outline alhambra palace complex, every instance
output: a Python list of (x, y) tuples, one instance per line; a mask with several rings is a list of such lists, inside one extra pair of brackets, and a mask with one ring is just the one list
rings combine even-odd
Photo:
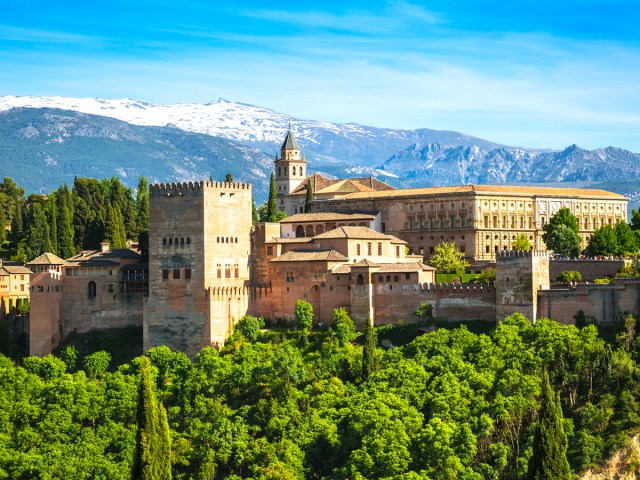
[[(274, 163), (279, 208), (289, 216), (278, 223), (251, 223), (252, 188), (250, 184), (209, 182), (151, 185), (150, 190), (150, 241), (148, 266), (133, 250), (112, 250), (105, 243), (99, 251), (84, 252), (65, 260), (46, 253), (26, 265), (32, 270), (27, 290), (31, 297), (30, 350), (35, 356), (49, 353), (66, 337), (75, 332), (131, 326), (143, 327), (144, 349), (164, 344), (193, 356), (204, 346), (223, 344), (236, 320), (247, 314), (272, 318), (292, 318), (297, 299), (311, 302), (316, 322), (330, 323), (334, 308), (345, 307), (360, 328), (370, 317), (376, 325), (416, 319), (413, 313), (422, 302), (432, 304), (434, 315), (452, 320), (496, 321), (513, 312), (521, 312), (532, 320), (544, 317), (571, 324), (578, 309), (602, 322), (615, 322), (623, 312), (639, 313), (640, 285), (635, 279), (618, 280), (608, 285), (583, 284), (551, 290), (549, 279), (563, 270), (580, 270), (586, 280), (618, 271), (622, 261), (551, 260), (542, 241), (542, 227), (559, 208), (568, 207), (578, 219), (583, 241), (599, 226), (627, 220), (627, 198), (602, 190), (492, 186), (463, 186), (398, 190), (373, 178), (328, 179), (319, 174), (307, 176), (307, 164), (290, 130)], [(436, 284), (434, 269), (427, 264), (435, 246), (444, 241), (454, 242), (476, 270), (495, 263), (497, 281), (493, 284)], [(533, 248), (530, 252), (511, 252), (512, 239), (524, 232)], [(308, 183), (315, 191), (310, 213), (303, 213)], [(0, 290), (6, 277), (19, 274), (0, 268)]]

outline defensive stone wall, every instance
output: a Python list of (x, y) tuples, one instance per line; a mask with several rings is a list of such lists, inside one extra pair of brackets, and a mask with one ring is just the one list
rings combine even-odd
[(550, 260), (550, 276), (551, 280), (555, 279), (562, 271), (578, 271), (582, 276), (582, 280), (591, 282), (597, 278), (608, 277), (613, 278), (625, 265), (625, 260), (609, 260), (592, 258), (594, 259), (558, 260), (554, 259)]
[(421, 303), (430, 303), (433, 307), (433, 315), (454, 321), (465, 320), (476, 320), (495, 321), (496, 315), (496, 288), (491, 284), (435, 283), (431, 284), (375, 285), (374, 300), (375, 321), (376, 325), (394, 323), (400, 319), (409, 322), (415, 320), (414, 312)]
[(594, 318), (597, 322), (608, 324), (618, 322), (628, 313), (636, 315), (640, 313), (638, 307), (640, 299), (640, 279), (617, 279), (614, 283), (606, 285), (594, 284), (578, 284), (576, 288), (556, 289), (539, 292), (539, 316), (549, 318), (564, 324), (575, 324), (575, 314), (581, 309), (586, 316)]

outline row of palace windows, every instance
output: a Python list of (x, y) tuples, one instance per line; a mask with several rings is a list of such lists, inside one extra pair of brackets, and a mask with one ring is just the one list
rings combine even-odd
[[(284, 172), (285, 177), (288, 173), (288, 168), (286, 167), (278, 167), (278, 177), (282, 176), (282, 172), (284, 171)], [(299, 176), (304, 176), (304, 167), (300, 166), (299, 168), (298, 166)], [(292, 166), (292, 176), (296, 176), (296, 166)]]
[(407, 227), (408, 230), (439, 230), (461, 228), (467, 228), (467, 218), (465, 214), (460, 214), (459, 217), (455, 215), (451, 215), (447, 218), (444, 216), (423, 218), (422, 216), (417, 218), (411, 217), (408, 218)]
[(162, 269), (162, 280), (168, 280), (170, 277), (170, 271), (172, 279), (177, 280), (181, 278), (181, 270), (184, 270), (183, 278), (186, 280), (191, 280), (191, 269), (189, 268), (179, 269), (181, 268), (175, 268), (173, 269)]
[[(508, 216), (503, 215), (499, 223), (499, 216), (493, 216), (490, 222), (490, 217), (486, 215), (484, 217), (484, 228), (509, 228), (514, 229), (516, 228), (525, 229), (525, 216)], [(531, 229), (533, 228), (533, 220), (532, 216), (526, 216), (526, 228)], [(541, 217), (543, 226), (545, 222), (545, 217)]]
[[(423, 204), (416, 205), (408, 204), (408, 212), (413, 212), (414, 210), (422, 212), (427, 210), (427, 206)], [(465, 202), (461, 202), (457, 207), (455, 202), (451, 202), (450, 209), (454, 209), (459, 208), (463, 209), (466, 208)], [(444, 210), (447, 204), (440, 202), (442, 203), (437, 204), (439, 210)], [(428, 209), (432, 211), (436, 209), (436, 205), (433, 203), (428, 204)]]
[(190, 237), (170, 238), (172, 237), (166, 238), (166, 237), (162, 239), (162, 244), (165, 245), (174, 245), (172, 244), (179, 245), (190, 245), (191, 241)]
[[(372, 254), (372, 242), (367, 242), (366, 245), (367, 252), (367, 256), (371, 256)], [(377, 254), (378, 256), (382, 256), (382, 242), (377, 242)], [(359, 244), (356, 244), (356, 255), (359, 256), (361, 255), (361, 244), (357, 243)]]
[(41, 293), (46, 291), (47, 292), (60, 292), (61, 290), (61, 286), (59, 285), (51, 286), (47, 285), (46, 288), (42, 285), (37, 285), (39, 286), (31, 286), (31, 291)]
[(238, 243), (238, 237), (216, 237), (216, 242), (219, 243)]

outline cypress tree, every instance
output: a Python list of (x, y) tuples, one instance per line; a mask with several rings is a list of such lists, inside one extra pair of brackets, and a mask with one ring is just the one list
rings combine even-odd
[(126, 242), (126, 237), (124, 223), (121, 215), (118, 209), (108, 204), (107, 207), (105, 222), (104, 235), (105, 239), (110, 242), (110, 247), (114, 249), (123, 249), (127, 247)]
[(72, 220), (72, 205), (73, 200), (70, 192), (67, 186), (65, 185), (59, 189), (58, 202), (58, 255), (63, 258), (68, 258), (74, 255), (75, 251), (74, 244), (74, 228)]
[(306, 192), (306, 196), (304, 210), (306, 214), (310, 211), (310, 207), (311, 203), (314, 199), (314, 193), (312, 188), (311, 179), (309, 179), (307, 183)]
[(31, 219), (29, 227), (28, 238), (26, 246), (26, 256), (29, 261), (46, 252), (51, 252), (49, 227), (45, 213), (39, 203), (34, 203), (31, 208)]
[(231, 173), (229, 172), (228, 172), (225, 177), (225, 182), (228, 183), (233, 183), (233, 177)]
[(550, 384), (548, 374), (545, 369), (542, 378), (542, 388), (541, 403), (536, 424), (533, 443), (533, 454), (529, 462), (527, 474), (527, 480), (570, 480), (572, 477), (566, 455), (567, 451), (567, 440), (562, 423), (563, 419), (559, 397), (554, 392)]
[(56, 198), (53, 196), (49, 198), (47, 205), (47, 210), (49, 218), (49, 243), (51, 247), (51, 253), (54, 253), (55, 255), (59, 255), (58, 246), (58, 232), (57, 219), (58, 215), (57, 213)]
[(252, 224), (254, 224), (258, 222), (259, 220), (259, 218), (255, 204), (255, 200), (252, 196)]
[(138, 232), (148, 231), (149, 219), (149, 185), (147, 177), (140, 176), (136, 192), (136, 220)]
[(144, 355), (141, 359), (140, 380), (138, 392), (138, 402), (136, 415), (137, 425), (136, 447), (132, 472), (132, 479), (139, 480), (160, 480), (171, 479), (170, 452), (170, 441), (168, 424), (165, 410), (162, 405), (157, 402), (150, 377), (149, 370), (149, 360)]
[(378, 364), (377, 349), (376, 351), (377, 341), (377, 337), (371, 318), (369, 317), (365, 325), (364, 334), (365, 339), (362, 362), (362, 375), (365, 380), (373, 373), (377, 370)]
[(267, 220), (270, 222), (277, 222), (277, 194), (274, 173), (271, 173), (269, 195), (267, 207)]
[(14, 198), (14, 213), (11, 225), (12, 240), (17, 243), (21, 237), (23, 230), (22, 212), (19, 198), (16, 195)]
[(6, 238), (6, 219), (3, 208), (0, 208), (0, 246), (5, 242)]

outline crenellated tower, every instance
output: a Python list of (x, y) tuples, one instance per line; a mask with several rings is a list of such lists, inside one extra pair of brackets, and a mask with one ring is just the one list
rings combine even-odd
[[(280, 159), (276, 154), (275, 163), (275, 174), (276, 188), (278, 197), (289, 194), (305, 180), (307, 172), (306, 160), (302, 154), (289, 125), (289, 129), (280, 150)], [(281, 201), (279, 201), (277, 206), (281, 207)]]
[(193, 356), (203, 347), (223, 344), (235, 321), (248, 313), (249, 305), (251, 206), (252, 193), (250, 184), (217, 182), (190, 182), (179, 184), (158, 184), (150, 186), (149, 255), (149, 294), (144, 306), (143, 336), (145, 349), (160, 345), (167, 345)]

